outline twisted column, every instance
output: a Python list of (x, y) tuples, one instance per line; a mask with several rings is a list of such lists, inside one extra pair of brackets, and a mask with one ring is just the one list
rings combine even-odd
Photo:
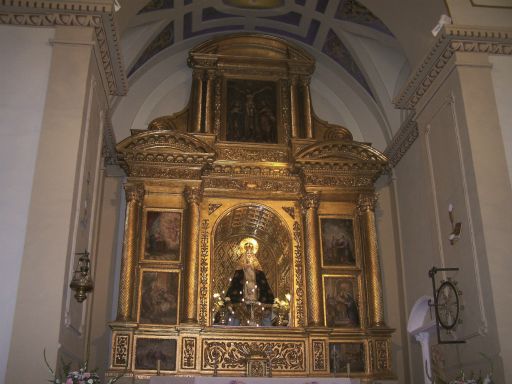
[(117, 321), (123, 321), (125, 322), (134, 320), (133, 312), (135, 269), (137, 261), (137, 255), (138, 233), (141, 204), (144, 194), (144, 187), (140, 184), (125, 184), (124, 188), (126, 196), (126, 214), (124, 232), (123, 252), (121, 264), (121, 270), (117, 317)]
[(304, 223), (305, 239), (306, 281), (307, 313), (308, 326), (319, 326), (323, 325), (323, 313), (320, 268), (319, 237), (318, 222), (319, 192), (305, 194), (302, 200), (302, 204), (304, 211)]
[(209, 133), (213, 130), (214, 118), (214, 111), (213, 109), (214, 105), (215, 85), (215, 71), (208, 71), (207, 74), (206, 90), (205, 121), (205, 132)]
[(187, 187), (183, 193), (188, 204), (188, 218), (187, 222), (188, 230), (188, 236), (186, 246), (186, 252), (187, 256), (185, 265), (184, 284), (184, 295), (182, 323), (196, 324), (198, 322), (197, 317), (198, 288), (199, 278), (198, 274), (199, 268), (199, 240), (200, 218), (199, 205), (201, 198), (201, 190), (196, 187)]
[(376, 194), (363, 194), (358, 197), (357, 208), (363, 227), (364, 246), (367, 269), (368, 296), (370, 305), (370, 327), (385, 327), (383, 304), (381, 275), (376, 232), (375, 217), (374, 211), (377, 198)]
[(291, 137), (294, 138), (298, 137), (299, 131), (299, 112), (298, 95), (298, 91), (297, 86), (298, 80), (296, 76), (291, 78), (290, 86), (291, 112)]
[(311, 102), (310, 89), (310, 77), (306, 78), (301, 78), (302, 88), (303, 105), (304, 111), (304, 123), (305, 133), (307, 138), (312, 138), (313, 136), (312, 108)]
[(195, 94), (193, 109), (194, 113), (193, 114), (192, 128), (194, 132), (201, 132), (202, 118), (203, 118), (202, 113), (203, 113), (202, 109), (203, 87), (203, 72), (196, 69), (193, 73), (193, 82), (194, 86)]

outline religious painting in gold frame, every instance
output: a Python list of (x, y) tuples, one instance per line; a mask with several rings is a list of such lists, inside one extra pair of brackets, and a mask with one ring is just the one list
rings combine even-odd
[(365, 372), (366, 366), (366, 361), (365, 342), (341, 342), (335, 341), (329, 343), (329, 369), (331, 374), (338, 376), (350, 376), (353, 374), (360, 374)]
[(136, 370), (147, 371), (156, 371), (171, 372), (176, 371), (177, 349), (177, 340), (173, 338), (145, 337), (136, 336), (135, 341), (134, 367)]
[(361, 328), (361, 294), (359, 280), (358, 276), (346, 274), (347, 275), (323, 275), (324, 320), (326, 327), (345, 328)]
[(182, 240), (182, 226), (183, 216), (181, 210), (177, 210), (165, 209), (167, 210), (146, 208), (144, 211), (143, 221), (144, 235), (144, 241), (142, 245), (142, 259), (146, 261), (179, 262), (181, 258)]
[(331, 216), (321, 216), (319, 219), (319, 224), (321, 236), (321, 260), (323, 268), (356, 267), (357, 263), (356, 241), (354, 221), (351, 217)]
[(140, 275), (139, 294), (139, 323), (144, 324), (165, 325), (177, 325), (179, 317), (180, 294), (179, 290), (180, 284), (180, 272), (175, 270), (164, 270), (143, 268)]
[(279, 121), (278, 82), (274, 81), (231, 78), (227, 78), (225, 82), (226, 98), (225, 125), (224, 139), (229, 142), (244, 142), (253, 143), (276, 144), (280, 142), (278, 133)]

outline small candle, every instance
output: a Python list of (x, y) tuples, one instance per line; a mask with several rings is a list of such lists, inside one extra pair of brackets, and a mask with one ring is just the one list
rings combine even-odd
[(159, 358), (157, 361), (157, 375), (161, 374), (160, 373), (161, 361)]
[(350, 376), (350, 363), (347, 363), (347, 376)]

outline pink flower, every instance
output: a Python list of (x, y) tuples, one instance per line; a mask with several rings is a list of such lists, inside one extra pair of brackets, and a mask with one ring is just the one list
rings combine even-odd
[(67, 378), (66, 383), (64, 384), (73, 384), (73, 382), (72, 378)]

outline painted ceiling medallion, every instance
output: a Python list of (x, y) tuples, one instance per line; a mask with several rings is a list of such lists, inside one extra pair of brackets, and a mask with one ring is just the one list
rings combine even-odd
[(280, 7), (284, 5), (284, 0), (222, 0), (225, 5), (246, 9), (271, 9)]

